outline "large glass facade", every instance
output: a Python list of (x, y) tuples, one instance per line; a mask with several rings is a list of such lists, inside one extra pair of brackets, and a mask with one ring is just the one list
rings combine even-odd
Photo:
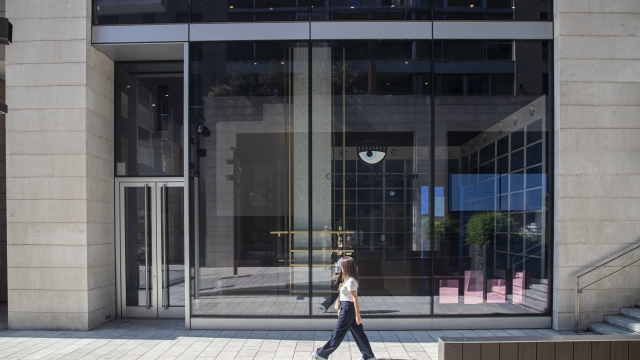
[(335, 20), (340, 21), (398, 21), (435, 20), (550, 20), (552, 16), (552, 0), (277, 0), (144, 0), (94, 0), (94, 24), (116, 24), (230, 22), (313, 21)]
[(549, 311), (550, 225), (549, 183), (551, 114), (549, 41), (486, 41), (356, 40), (350, 41), (280, 42), (207, 42), (190, 44), (190, 102), (191, 216), (192, 316), (336, 316), (331, 304), (335, 297), (335, 263), (344, 255), (358, 259), (362, 313), (371, 316), (405, 316), (515, 314), (545, 314)]

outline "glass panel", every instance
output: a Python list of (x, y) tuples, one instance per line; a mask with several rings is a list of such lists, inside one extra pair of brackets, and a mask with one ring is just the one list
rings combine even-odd
[(183, 176), (183, 62), (155, 62), (153, 63), (117, 63), (115, 69), (115, 162), (116, 176)]
[[(309, 78), (309, 49), (307, 43), (263, 42), (213, 42), (209, 43), (191, 43), (191, 98), (190, 151), (194, 156), (191, 177), (198, 177), (199, 229), (193, 248), (199, 248), (196, 291), (192, 296), (192, 315), (273, 316), (308, 316), (310, 312), (309, 283), (310, 269), (309, 208), (311, 200), (318, 204), (318, 208), (331, 215), (331, 187), (324, 187), (322, 195), (325, 199), (309, 198)], [(327, 157), (329, 170), (319, 166), (314, 174), (329, 183), (331, 157)], [(336, 239), (330, 234), (318, 234), (321, 239)], [(325, 230), (320, 224), (312, 230)], [(330, 251), (317, 256), (331, 256)], [(314, 186), (322, 183), (314, 178)], [(320, 221), (320, 216), (314, 216), (315, 221)], [(313, 270), (324, 271), (320, 266)]]
[(434, 0), (434, 20), (550, 20), (552, 16), (552, 0)]
[(191, 22), (231, 22), (296, 21), (309, 21), (309, 15), (308, 0), (214, 0), (191, 0)]
[[(191, 0), (191, 22), (242, 22), (265, 21), (308, 21), (310, 17), (308, 0), (287, 0), (275, 1), (259, 0), (255, 1), (239, 0), (217, 1)], [(367, 20), (431, 20), (431, 0), (416, 0), (410, 1), (400, 0), (312, 0), (311, 19), (316, 21), (323, 20), (344, 20), (348, 21)]]
[(543, 159), (543, 151), (542, 147), (543, 143), (541, 142), (540, 142), (536, 144), (531, 146), (529, 146), (526, 150), (526, 165), (527, 167), (535, 165), (542, 163)]
[(513, 151), (522, 148), (524, 145), (524, 137), (525, 133), (524, 132), (524, 128), (521, 129), (511, 134), (511, 151)]
[(155, 23), (185, 23), (189, 21), (188, 16), (189, 10), (189, 0), (94, 0), (93, 17), (94, 24), (98, 25), (109, 24), (132, 24)]
[(346, 21), (363, 20), (431, 20), (431, 0), (354, 0), (312, 0), (312, 15), (313, 20), (342, 20)]
[[(431, 45), (429, 41), (343, 41), (316, 44), (313, 48), (313, 95), (312, 112), (313, 120), (312, 165), (314, 230), (328, 229), (340, 232), (331, 236), (314, 236), (313, 316), (336, 316), (332, 305), (337, 297), (335, 265), (344, 255), (356, 258), (359, 274), (359, 297), (362, 314), (385, 316), (430, 315), (431, 285), (429, 253), (432, 249), (427, 236), (428, 214), (430, 120)], [(357, 218), (343, 216), (349, 210), (330, 212), (343, 205), (356, 204)], [(441, 189), (436, 189), (436, 213), (443, 212), (444, 194)], [(372, 4), (367, 10), (370, 17), (376, 8)], [(339, 181), (356, 177), (357, 182)], [(350, 10), (348, 6), (340, 11)]]
[(162, 251), (163, 274), (162, 281), (164, 292), (163, 305), (174, 307), (183, 307), (185, 303), (184, 258), (184, 189), (181, 187), (167, 187), (163, 189), (164, 193), (163, 205), (164, 207), (162, 211), (164, 232), (163, 238)]
[[(471, 154), (470, 169), (478, 163), (479, 174), (468, 174), (436, 160), (436, 188), (444, 188), (446, 200), (443, 213), (436, 213), (435, 223), (450, 224), (451, 234), (434, 253), (436, 284), (435, 314), (523, 314), (549, 312), (549, 227), (548, 180), (547, 140), (551, 122), (548, 90), (539, 79), (549, 76), (549, 63), (542, 60), (546, 41), (434, 41), (435, 55), (440, 55), (435, 65), (437, 79), (454, 74), (463, 78), (489, 76), (492, 80), (495, 74), (508, 79), (516, 91), (479, 94), (466, 90), (456, 95), (436, 85), (435, 112), (436, 148), (447, 148), (445, 152), (436, 151), (436, 157), (447, 155), (448, 163), (455, 160), (465, 164)], [(460, 10), (466, 1), (456, 1)], [(449, 7), (455, 2), (448, 0)]]
[[(311, 0), (311, 13), (309, 7), (309, 0), (215, 0), (123, 0), (94, 0), (93, 21), (95, 25), (114, 24), (138, 24), (204, 22), (245, 22), (331, 20), (354, 21), (390, 21), (431, 20), (432, 0)], [(433, 18), (439, 20), (552, 20), (552, 0), (433, 0), (434, 13)], [(494, 49), (498, 54), (501, 49)]]
[(147, 202), (145, 207), (145, 187), (125, 187), (124, 192), (124, 225), (125, 279), (125, 306), (153, 306), (155, 302), (153, 292), (152, 234), (151, 217), (151, 188), (147, 188), (146, 200)]

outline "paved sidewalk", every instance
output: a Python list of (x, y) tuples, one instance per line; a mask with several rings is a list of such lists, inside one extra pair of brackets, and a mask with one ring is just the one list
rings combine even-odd
[[(323, 345), (330, 337), (330, 331), (208, 331), (184, 330), (183, 320), (163, 320), (117, 319), (91, 331), (26, 331), (6, 330), (6, 311), (0, 325), (4, 325), (0, 333), (0, 359), (189, 359), (250, 359), (254, 360), (269, 359), (310, 359), (310, 353), (316, 348)], [(461, 331), (366, 331), (378, 359), (408, 359), (437, 360), (437, 338), (443, 336), (556, 336), (561, 334), (551, 330), (485, 330)], [(360, 359), (360, 354), (356, 345), (349, 336), (331, 359)]]

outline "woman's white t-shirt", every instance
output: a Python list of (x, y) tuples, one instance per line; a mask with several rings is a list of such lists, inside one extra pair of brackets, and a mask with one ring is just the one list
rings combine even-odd
[(351, 291), (356, 291), (357, 289), (357, 283), (355, 279), (351, 278), (348, 278), (343, 284), (340, 290), (340, 301), (345, 301), (354, 302), (354, 299), (352, 295), (351, 296)]

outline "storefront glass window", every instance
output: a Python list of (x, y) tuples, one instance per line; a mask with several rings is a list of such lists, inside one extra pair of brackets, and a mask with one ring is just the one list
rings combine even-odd
[[(549, 133), (551, 124), (549, 91), (550, 59), (543, 50), (547, 44), (542, 41), (435, 41), (436, 54), (435, 93), (435, 188), (441, 190), (446, 200), (444, 208), (435, 214), (433, 239), (435, 288), (434, 315), (491, 313), (512, 314), (546, 313), (549, 309), (550, 237), (549, 170), (550, 166)], [(455, 91), (451, 91), (452, 78), (457, 80)]]
[(304, 316), (309, 314), (309, 245), (310, 193), (308, 173), (309, 107), (309, 48), (307, 43), (259, 42), (234, 42), (230, 43), (191, 43), (191, 147), (196, 155), (191, 173), (196, 182), (197, 200), (196, 210), (199, 220), (192, 245), (195, 283), (192, 294), (192, 315), (269, 316)]
[(192, 242), (192, 316), (331, 316), (336, 295), (336, 265), (343, 256), (355, 257), (359, 265), (361, 312), (370, 316), (403, 316), (513, 314), (545, 314), (549, 308), (549, 132), (551, 128), (548, 44), (542, 41), (482, 41), (360, 40), (356, 41), (279, 42), (215, 42), (190, 44), (190, 147), (194, 229)]

